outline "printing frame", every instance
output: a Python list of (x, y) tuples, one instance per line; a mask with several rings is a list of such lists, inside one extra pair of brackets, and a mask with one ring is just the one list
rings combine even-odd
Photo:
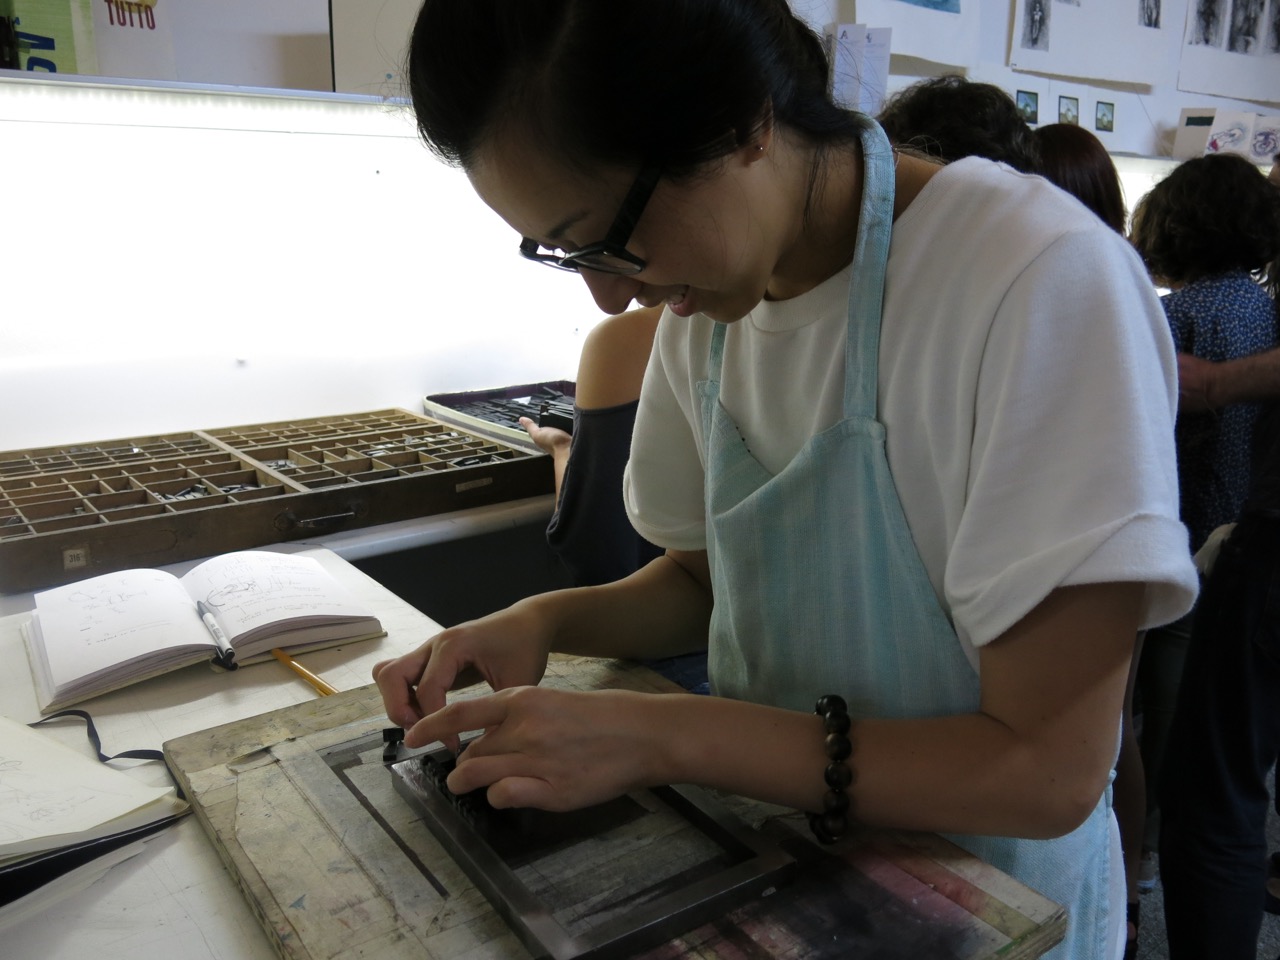
[(765, 835), (748, 827), (704, 790), (688, 785), (654, 787), (646, 791), (696, 828), (736, 861), (716, 872), (665, 893), (586, 932), (573, 934), (556, 919), (551, 907), (530, 890), (423, 771), (424, 758), (444, 759), (452, 756), (443, 747), (387, 764), (397, 792), (423, 814), (426, 826), (535, 958), (554, 960), (618, 960), (682, 935), (751, 898), (764, 896), (792, 876), (797, 862), (778, 844)]

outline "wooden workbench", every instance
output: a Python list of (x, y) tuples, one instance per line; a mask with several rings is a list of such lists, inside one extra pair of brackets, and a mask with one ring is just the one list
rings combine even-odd
[[(530, 954), (433, 838), (416, 811), (395, 795), (381, 761), (380, 731), (387, 723), (376, 688), (365, 687), (170, 740), (164, 749), (203, 824), (281, 957), (295, 960), (524, 958)], [(826, 850), (808, 842), (800, 815), (734, 798), (724, 798), (744, 821), (786, 834), (788, 847), (801, 862), (796, 877), (770, 896), (750, 902), (643, 955), (650, 960), (757, 957), (786, 958), (933, 958), (1022, 960), (1039, 956), (1063, 936), (1065, 910), (934, 834), (868, 832)], [(667, 691), (669, 682), (645, 669), (610, 660), (555, 657), (543, 683), (567, 689), (610, 687)], [(328, 755), (364, 743), (366, 756), (337, 775)]]

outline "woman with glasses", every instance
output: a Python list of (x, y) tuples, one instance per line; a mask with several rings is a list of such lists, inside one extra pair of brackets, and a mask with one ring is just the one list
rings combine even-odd
[[(420, 133), (438, 155), (463, 167), (477, 193), (514, 229), (522, 256), (579, 274), (604, 312), (665, 304), (640, 400), (624, 491), (632, 524), (666, 553), (621, 582), (540, 595), (432, 638), (414, 653), (374, 668), (389, 716), (418, 745), (484, 727), (448, 781), (455, 792), (485, 787), (493, 805), (575, 809), (645, 784), (692, 782), (807, 811), (816, 839), (833, 842), (857, 824), (938, 831), (1070, 909), (1068, 937), (1048, 957), (1115, 957), (1124, 938), (1122, 868), (1108, 788), (1132, 643), (1139, 628), (1173, 620), (1192, 604), (1196, 582), (1178, 512), (1171, 426), (1175, 399), (1172, 343), (1141, 263), (1117, 235), (1047, 182), (974, 157), (946, 166), (892, 151), (878, 125), (831, 103), (822, 44), (782, 0), (427, 0), (410, 41), (410, 84)], [(549, 651), (652, 658), (706, 647), (714, 697), (538, 689)], [(447, 691), (481, 676), (496, 692), (445, 706)]]

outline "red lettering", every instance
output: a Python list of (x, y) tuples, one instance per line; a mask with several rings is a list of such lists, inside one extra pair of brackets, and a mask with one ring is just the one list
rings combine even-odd
[(153, 7), (133, 0), (104, 0), (108, 8), (109, 16), (109, 23), (113, 25), (134, 27), (145, 29), (156, 30), (156, 24)]

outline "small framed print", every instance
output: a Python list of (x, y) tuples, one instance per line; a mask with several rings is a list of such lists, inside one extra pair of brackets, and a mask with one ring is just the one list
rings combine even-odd
[(1058, 101), (1058, 123), (1078, 125), (1079, 121), (1079, 102), (1077, 97), (1063, 96), (1059, 96)]
[(1016, 106), (1019, 114), (1026, 123), (1033, 124), (1038, 124), (1038, 93), (1030, 91), (1018, 90), (1015, 97)]
[(1096, 105), (1095, 116), (1095, 130), (1103, 132), (1112, 132), (1114, 129), (1114, 104), (1110, 102), (1098, 101)]

